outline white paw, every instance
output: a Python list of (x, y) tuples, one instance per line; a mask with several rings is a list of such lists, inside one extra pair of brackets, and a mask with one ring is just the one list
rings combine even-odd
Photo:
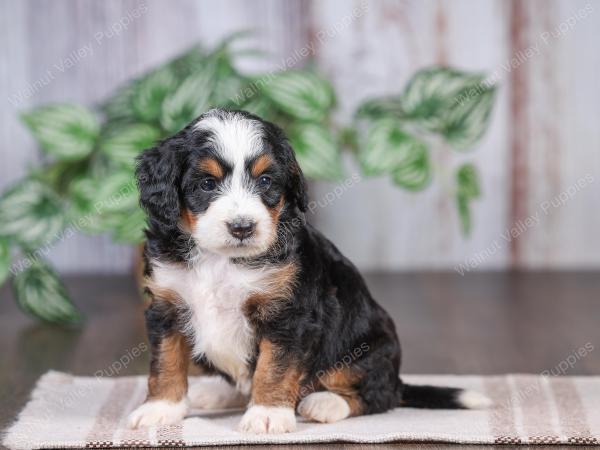
[(486, 396), (476, 391), (465, 390), (460, 393), (458, 397), (458, 401), (464, 408), (471, 409), (484, 409), (488, 408), (492, 406), (492, 401)]
[(275, 407), (258, 405), (254, 405), (247, 410), (242, 419), (239, 426), (239, 431), (257, 434), (276, 433), (282, 433), (295, 431), (296, 427), (296, 420), (293, 408), (287, 407)]
[(162, 425), (172, 425), (181, 421), (185, 416), (188, 410), (188, 406), (185, 400), (178, 402), (172, 402), (164, 400), (152, 400), (146, 402), (133, 411), (128, 417), (128, 428), (138, 428)]
[(240, 393), (224, 379), (220, 377), (219, 378), (211, 379), (210, 382), (202, 382), (189, 385), (188, 396), (190, 404), (193, 408), (204, 409), (214, 409), (237, 408), (244, 407), (248, 401), (247, 397)]
[(337, 394), (330, 392), (325, 391), (312, 393), (302, 399), (298, 407), (298, 413), (307, 419), (319, 422), (332, 423), (347, 418), (350, 414), (350, 407), (344, 398)]

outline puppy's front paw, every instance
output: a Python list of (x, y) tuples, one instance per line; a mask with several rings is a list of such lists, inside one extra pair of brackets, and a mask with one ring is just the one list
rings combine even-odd
[(172, 402), (164, 400), (152, 400), (146, 402), (133, 411), (128, 417), (128, 428), (137, 428), (164, 425), (172, 425), (181, 421), (185, 416), (188, 410), (187, 402), (183, 400), (179, 402)]
[(294, 409), (289, 407), (275, 407), (258, 405), (254, 405), (247, 410), (242, 419), (239, 426), (240, 431), (257, 434), (276, 433), (282, 433), (295, 431), (296, 427), (296, 421)]

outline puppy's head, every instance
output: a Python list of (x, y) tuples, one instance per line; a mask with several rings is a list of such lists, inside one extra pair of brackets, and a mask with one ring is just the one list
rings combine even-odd
[(148, 212), (150, 229), (156, 236), (182, 231), (190, 235), (200, 249), (232, 257), (252, 257), (265, 252), (276, 241), (279, 222), (282, 215), (293, 216), (299, 211), (305, 211), (307, 202), (304, 179), (291, 147), (280, 128), (253, 115), (239, 111), (210, 110), (183, 130), (154, 148), (146, 150), (139, 158), (137, 172), (141, 206)]

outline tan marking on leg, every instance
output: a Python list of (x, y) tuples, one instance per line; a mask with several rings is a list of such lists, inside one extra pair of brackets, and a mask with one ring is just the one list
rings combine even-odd
[(148, 400), (169, 400), (173, 402), (177, 402), (183, 399), (186, 395), (188, 384), (187, 374), (190, 358), (190, 348), (186, 338), (181, 334), (176, 332), (163, 338), (158, 347), (152, 361), (149, 379), (148, 380)]
[(253, 405), (278, 406), (284, 406), (295, 408), (298, 397), (300, 386), (301, 373), (289, 359), (269, 340), (263, 339), (259, 346), (259, 355), (256, 368), (253, 377), (253, 383), (251, 395)]
[(358, 371), (350, 367), (340, 369), (331, 369), (327, 371), (323, 375), (319, 377), (319, 384), (326, 390), (338, 394), (346, 400), (350, 407), (350, 415), (354, 416), (362, 414), (363, 410), (363, 404), (356, 388), (357, 383), (360, 381), (363, 375)]
[(170, 303), (177, 304), (182, 301), (180, 297), (174, 290), (167, 288), (162, 287), (155, 283), (152, 279), (147, 277), (144, 281), (144, 287), (152, 297), (158, 299), (166, 301)]
[(216, 159), (209, 157), (200, 160), (198, 166), (200, 170), (209, 174), (216, 178), (222, 178), (224, 175), (224, 170), (222, 166)]
[(252, 163), (251, 171), (252, 177), (258, 177), (272, 165), (273, 161), (270, 155), (262, 154)]

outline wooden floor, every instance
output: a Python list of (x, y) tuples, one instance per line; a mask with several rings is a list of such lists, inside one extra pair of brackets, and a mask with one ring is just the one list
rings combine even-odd
[[(580, 360), (568, 371), (567, 375), (600, 374), (600, 273), (588, 272), (554, 273), (484, 273), (461, 276), (453, 273), (375, 274), (366, 277), (373, 294), (394, 318), (404, 350), (403, 373), (420, 373), (491, 374), (513, 372), (539, 373), (553, 370), (570, 355), (590, 342), (597, 350)], [(37, 378), (49, 369), (91, 375), (100, 370), (109, 370), (113, 364), (145, 341), (141, 302), (133, 278), (87, 276), (68, 279), (69, 291), (87, 317), (87, 323), (80, 329), (63, 329), (38, 323), (24, 316), (15, 306), (10, 290), (6, 285), (0, 292), (0, 429), (10, 423), (24, 404)], [(147, 371), (147, 352), (126, 365), (118, 375), (143, 374)], [(339, 444), (337, 448), (369, 448), (373, 446)], [(421, 444), (419, 448), (449, 447), (436, 444)], [(399, 444), (372, 447), (403, 447)]]

